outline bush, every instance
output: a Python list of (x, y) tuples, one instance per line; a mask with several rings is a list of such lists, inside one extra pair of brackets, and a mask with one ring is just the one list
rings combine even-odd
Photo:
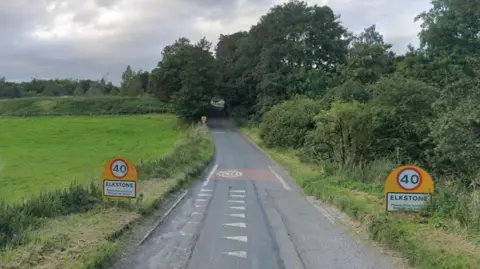
[(404, 78), (400, 76), (383, 77), (371, 87), (372, 97), (371, 106), (376, 109), (374, 116), (377, 122), (377, 127), (374, 135), (377, 141), (376, 145), (377, 153), (381, 153), (381, 155), (389, 155), (398, 154), (405, 157), (407, 162), (421, 160), (425, 160), (425, 153), (429, 151), (433, 146), (427, 138), (430, 131), (429, 124), (436, 116), (433, 106), (434, 101), (438, 99), (439, 93), (438, 89), (432, 87), (422, 82)]
[(314, 118), (316, 128), (307, 134), (305, 145), (302, 151), (303, 157), (312, 160), (319, 160), (339, 163), (339, 165), (364, 163), (372, 159), (375, 154), (373, 150), (375, 124), (371, 113), (367, 105), (356, 102), (354, 103), (348, 103), (334, 102), (329, 110), (323, 110)]
[(322, 99), (322, 102), (326, 108), (332, 103), (337, 101), (350, 102), (356, 102), (365, 103), (371, 100), (371, 95), (369, 91), (366, 86), (357, 81), (349, 80), (339, 86), (332, 88), (327, 91), (325, 95)]
[(13, 99), (0, 101), (0, 116), (34, 116), (57, 115), (93, 115), (116, 114), (137, 114), (160, 113), (167, 113), (173, 111), (171, 105), (164, 103), (152, 98), (142, 97), (127, 97), (106, 96), (102, 97), (67, 97), (45, 98), (27, 98)]
[(280, 104), (273, 106), (268, 112), (264, 114), (262, 122), (260, 126), (260, 136), (268, 147), (278, 146), (281, 147), (292, 147), (297, 148), (302, 147), (307, 133), (314, 128), (314, 123), (313, 118), (319, 111), (319, 103), (309, 99), (300, 98), (295, 100), (285, 101)]

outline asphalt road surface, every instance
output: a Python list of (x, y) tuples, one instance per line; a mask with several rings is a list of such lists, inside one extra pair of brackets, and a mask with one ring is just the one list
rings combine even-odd
[(208, 123), (212, 130), (216, 147), (216, 157), (203, 179), (175, 209), (160, 227), (156, 229), (145, 243), (139, 246), (131, 256), (123, 259), (115, 268), (162, 269), (274, 269), (280, 268), (295, 269), (338, 269), (395, 268), (393, 262), (376, 251), (362, 245), (360, 241), (335, 224), (307, 201), (299, 189), (288, 176), (267, 157), (253, 145), (227, 121), (217, 120)]

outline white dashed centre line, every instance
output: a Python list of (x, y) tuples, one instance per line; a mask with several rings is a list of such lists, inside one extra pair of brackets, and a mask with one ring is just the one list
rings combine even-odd
[(245, 198), (245, 195), (237, 195), (231, 194), (230, 197), (237, 198)]
[(204, 192), (211, 192), (214, 190), (208, 189), (202, 189), (199, 191)]
[(246, 224), (244, 223), (226, 223), (222, 225), (233, 227), (244, 228), (246, 228)]
[(224, 252), (223, 254), (231, 256), (234, 256), (242, 258), (247, 258), (247, 253), (244, 251), (234, 251), (232, 252)]
[(232, 217), (234, 217), (245, 218), (245, 214), (225, 214)]
[(230, 190), (231, 193), (245, 193), (245, 190)]
[(224, 239), (234, 240), (242, 242), (246, 242), (248, 241), (247, 236), (233, 236), (229, 237), (224, 237)]

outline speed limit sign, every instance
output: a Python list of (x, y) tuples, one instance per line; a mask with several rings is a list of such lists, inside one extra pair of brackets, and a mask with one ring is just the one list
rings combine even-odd
[(417, 166), (411, 165), (406, 165), (397, 168), (390, 172), (385, 182), (385, 208), (387, 212), (406, 211), (421, 211), (428, 202), (432, 200), (434, 191), (434, 186), (432, 178), (427, 171)]
[(128, 166), (126, 162), (120, 159), (117, 159), (112, 162), (110, 169), (112, 174), (117, 178), (122, 178), (126, 176), (128, 172)]
[(397, 182), (402, 189), (411, 191), (416, 189), (420, 186), (422, 181), (422, 177), (419, 171), (418, 171), (414, 168), (405, 168), (399, 172), (397, 178)]
[(123, 198), (134, 199), (137, 197), (138, 179), (138, 174), (135, 165), (126, 159), (122, 158), (114, 158), (105, 164), (102, 174), (102, 179), (103, 185), (102, 189), (104, 198)]

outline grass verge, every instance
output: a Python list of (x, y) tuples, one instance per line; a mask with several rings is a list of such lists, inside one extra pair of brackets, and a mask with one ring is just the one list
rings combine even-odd
[[(39, 222), (37, 227), (24, 230), (22, 243), (8, 246), (0, 255), (0, 268), (16, 269), (21, 268), (70, 268), (75, 269), (104, 268), (118, 255), (119, 245), (116, 240), (124, 231), (141, 219), (143, 215), (148, 215), (171, 193), (189, 182), (198, 175), (213, 156), (214, 148), (209, 130), (203, 126), (190, 129), (186, 137), (179, 141), (171, 152), (155, 161), (144, 163), (139, 166), (140, 175), (139, 190), (140, 198), (136, 203), (120, 202), (99, 202), (94, 208), (87, 212), (47, 219)], [(166, 169), (157, 167), (157, 165), (167, 163), (171, 165)]]
[[(339, 208), (353, 218), (361, 222), (364, 228), (372, 238), (386, 245), (390, 248), (399, 251), (408, 260), (409, 264), (418, 268), (433, 269), (467, 269), (480, 268), (479, 234), (475, 230), (465, 228), (462, 233), (458, 229), (452, 230), (446, 230), (438, 228), (438, 219), (426, 221), (421, 215), (401, 214), (385, 214), (383, 207), (383, 184), (377, 183), (368, 184), (354, 180), (362, 171), (352, 174), (339, 171), (331, 167), (302, 163), (295, 150), (272, 148), (266, 148), (259, 136), (257, 128), (243, 128), (242, 132), (254, 142), (261, 147), (277, 162), (285, 168), (308, 195), (312, 195)], [(370, 177), (384, 176), (378, 171), (391, 171), (391, 164), (381, 162), (376, 164), (377, 172)], [(445, 222), (452, 223), (445, 218)]]

